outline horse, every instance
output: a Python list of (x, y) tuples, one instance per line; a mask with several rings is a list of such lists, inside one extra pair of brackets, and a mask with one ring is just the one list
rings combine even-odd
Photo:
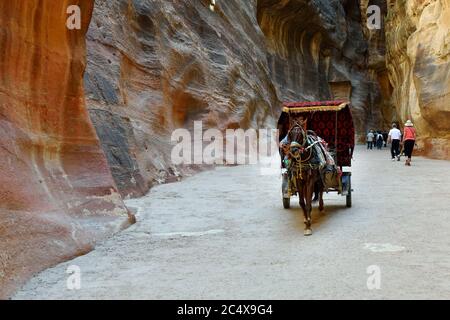
[(294, 123), (288, 134), (288, 141), (290, 141), (288, 152), (290, 160), (288, 168), (290, 191), (294, 188), (299, 196), (299, 202), (304, 214), (304, 221), (305, 225), (304, 234), (306, 236), (312, 235), (312, 230), (311, 226), (312, 222), (311, 216), (313, 197), (314, 193), (318, 191), (319, 205), (319, 210), (324, 211), (323, 192), (323, 186), (320, 169), (311, 162), (315, 155), (315, 150), (308, 140), (308, 135), (312, 135), (317, 137), (314, 132), (305, 130), (299, 123)]

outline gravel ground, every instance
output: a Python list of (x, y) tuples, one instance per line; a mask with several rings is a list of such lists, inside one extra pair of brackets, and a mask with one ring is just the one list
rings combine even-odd
[[(355, 153), (352, 182), (354, 190), (352, 208), (345, 208), (345, 198), (331, 193), (325, 195), (325, 213), (319, 213), (315, 206), (313, 212), (313, 236), (303, 237), (303, 219), (296, 197), (290, 210), (282, 209), (279, 174), (263, 175), (257, 166), (246, 166), (220, 168), (188, 178), (181, 182), (154, 187), (146, 197), (127, 201), (127, 205), (138, 210), (138, 223), (101, 244), (91, 253), (42, 272), (28, 282), (16, 295), (15, 299), (364, 299), (405, 299), (450, 298), (450, 162), (415, 157), (412, 167), (405, 167), (402, 162), (391, 162), (387, 149), (368, 151), (359, 146)], [(72, 265), (79, 266), (81, 271), (81, 290), (67, 290), (67, 268)], [(368, 274), (368, 269), (379, 271), (379, 289), (367, 286), (368, 278), (377, 274)]]

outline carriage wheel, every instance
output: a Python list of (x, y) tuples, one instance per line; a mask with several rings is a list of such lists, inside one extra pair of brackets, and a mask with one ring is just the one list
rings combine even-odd
[(290, 198), (284, 198), (283, 196), (283, 206), (285, 209), (289, 209), (290, 207)]
[(283, 202), (283, 206), (285, 209), (289, 209), (290, 207), (290, 197), (285, 197), (283, 196), (287, 193), (288, 185), (288, 178), (287, 174), (283, 174), (282, 179), (282, 193), (283, 199), (282, 197)]
[(352, 197), (351, 180), (351, 176), (349, 176), (349, 180), (348, 191), (346, 198), (346, 207), (350, 208), (351, 206), (352, 208)]

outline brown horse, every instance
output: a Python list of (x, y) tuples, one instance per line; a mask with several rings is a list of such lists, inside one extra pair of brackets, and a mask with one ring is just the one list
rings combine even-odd
[(308, 141), (308, 134), (313, 135), (316, 134), (310, 131), (306, 132), (301, 124), (295, 123), (288, 133), (288, 139), (290, 143), (289, 152), (290, 163), (288, 169), (289, 182), (292, 194), (294, 190), (298, 193), (300, 205), (304, 214), (304, 220), (305, 226), (304, 235), (308, 236), (312, 234), (311, 223), (311, 216), (313, 197), (315, 190), (319, 192), (319, 210), (324, 211), (323, 192), (323, 186), (319, 167), (314, 165), (311, 160), (314, 158), (315, 149)]

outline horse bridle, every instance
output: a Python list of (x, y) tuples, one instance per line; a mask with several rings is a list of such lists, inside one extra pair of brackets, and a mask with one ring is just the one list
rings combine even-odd
[[(301, 163), (304, 163), (309, 161), (312, 155), (312, 150), (310, 146), (305, 148), (305, 146), (307, 142), (307, 134), (302, 125), (295, 121), (288, 133), (289, 136), (293, 130), (297, 128), (300, 129), (300, 132), (302, 136), (302, 141), (301, 145), (298, 141), (296, 141), (295, 140), (291, 142), (291, 146), (289, 148), (289, 155), (293, 158)], [(301, 159), (302, 154), (309, 149), (309, 155), (307, 159)], [(293, 148), (295, 148), (299, 150), (299, 152), (293, 152)], [(292, 147), (293, 143), (298, 144), (298, 146)], [(296, 137), (296, 140), (297, 140), (298, 137)]]

